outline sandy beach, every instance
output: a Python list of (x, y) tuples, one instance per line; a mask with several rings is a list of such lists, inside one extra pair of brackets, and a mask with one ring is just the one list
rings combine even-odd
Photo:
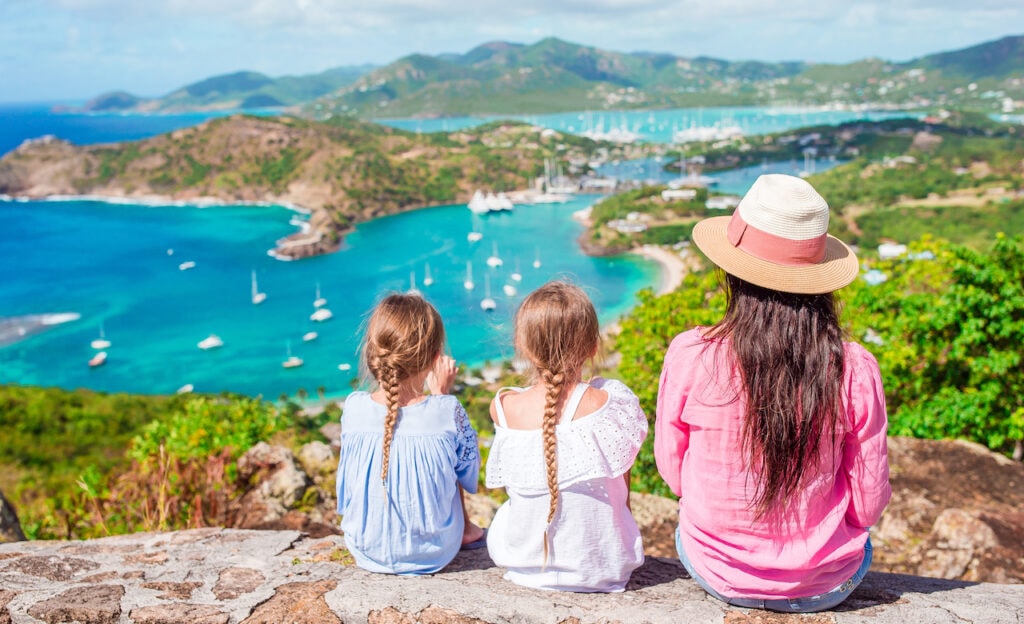
[(677, 251), (654, 245), (645, 245), (639, 248), (631, 250), (631, 253), (653, 260), (660, 265), (662, 274), (660, 286), (657, 291), (657, 295), (663, 295), (673, 291), (680, 286), (687, 271), (686, 265)]

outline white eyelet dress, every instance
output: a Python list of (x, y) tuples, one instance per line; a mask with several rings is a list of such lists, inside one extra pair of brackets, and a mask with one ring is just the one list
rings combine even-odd
[(588, 384), (579, 384), (568, 401), (556, 430), (560, 501), (549, 531), (549, 554), (544, 566), (544, 539), (549, 503), (542, 431), (508, 429), (499, 394), (494, 398), (498, 423), (486, 466), (486, 485), (491, 488), (505, 487), (510, 499), (498, 509), (488, 531), (487, 545), (491, 559), (506, 570), (505, 578), (520, 585), (542, 589), (581, 592), (622, 592), (632, 573), (644, 560), (642, 541), (638, 527), (627, 506), (628, 490), (622, 476), (631, 468), (647, 433), (648, 423), (636, 396), (621, 382), (596, 378), (589, 385), (608, 392), (608, 401), (594, 413), (572, 420)]

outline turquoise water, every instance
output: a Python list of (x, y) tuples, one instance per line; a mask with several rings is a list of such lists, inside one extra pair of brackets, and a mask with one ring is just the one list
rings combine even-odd
[(863, 109), (855, 110), (835, 110), (817, 107), (753, 107), (720, 107), (634, 111), (577, 112), (539, 115), (510, 115), (479, 117), (454, 117), (431, 119), (378, 119), (373, 121), (415, 132), (454, 131), (501, 119), (516, 119), (544, 127), (575, 134), (591, 131), (627, 130), (638, 135), (640, 141), (655, 143), (671, 143), (674, 132), (692, 127), (707, 127), (716, 125), (738, 125), (746, 135), (777, 133), (797, 128), (820, 125), (836, 125), (850, 121), (861, 120), (875, 121), (894, 118), (922, 117), (922, 112)]
[[(0, 263), (6, 275), (0, 283), (0, 317), (57, 312), (78, 312), (82, 318), (0, 348), (0, 382), (145, 393), (169, 393), (188, 383), (198, 392), (230, 391), (273, 398), (303, 388), (313, 395), (321, 385), (330, 394), (344, 394), (355, 374), (358, 335), (366, 313), (384, 292), (409, 289), (413, 273), (420, 291), (439, 308), (447, 326), (452, 354), (461, 362), (477, 364), (510, 356), (510, 318), (522, 296), (551, 278), (565, 277), (586, 287), (605, 322), (614, 320), (634, 304), (637, 290), (659, 283), (659, 267), (637, 257), (593, 258), (582, 255), (575, 241), (582, 228), (570, 215), (595, 200), (591, 195), (563, 205), (518, 207), (514, 212), (474, 217), (463, 205), (429, 208), (361, 224), (340, 252), (296, 262), (277, 261), (265, 254), (276, 239), (295, 231), (293, 213), (278, 207), (223, 207), (139, 206), (86, 201), (46, 202), (0, 201)], [(111, 344), (106, 365), (92, 369), (87, 365), (101, 326)], [(317, 282), (335, 317), (321, 324), (310, 321)], [(485, 274), (490, 276), (491, 292), (499, 307), (491, 314), (480, 310)], [(249, 301), (252, 269), (268, 299), (257, 307)], [(196, 344), (212, 333), (223, 338), (223, 348), (201, 351)], [(491, 270), (485, 263), (496, 241), (505, 266)], [(306, 363), (297, 369), (281, 368), (289, 350)], [(467, 261), (472, 262), (476, 290), (464, 289)], [(471, 244), (465, 235), (475, 227), (485, 237)], [(505, 283), (515, 283), (519, 292), (511, 297), (502, 293)], [(422, 284), (428, 262), (434, 282), (429, 288)], [(518, 259), (523, 282), (510, 281)], [(197, 263), (192, 270), (178, 270), (185, 260)], [(302, 338), (310, 330), (320, 335), (309, 343)], [(337, 366), (348, 363), (353, 369), (341, 372)], [(539, 253), (541, 268), (531, 266)]]

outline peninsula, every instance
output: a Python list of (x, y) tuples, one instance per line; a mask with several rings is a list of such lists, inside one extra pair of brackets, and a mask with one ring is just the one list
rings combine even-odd
[(308, 227), (278, 242), (271, 254), (283, 259), (296, 259), (337, 250), (344, 234), (360, 221), (425, 206), (468, 201), (475, 190), (500, 192), (529, 187), (543, 172), (544, 158), (584, 158), (600, 145), (586, 138), (545, 131), (527, 124), (496, 122), (458, 133), (417, 134), (347, 118), (316, 122), (286, 116), (266, 117), (235, 115), (136, 142), (80, 146), (52, 137), (29, 141), (0, 159), (0, 194), (37, 200), (56, 196), (84, 196), (154, 202), (269, 204), (289, 206), (310, 214)]

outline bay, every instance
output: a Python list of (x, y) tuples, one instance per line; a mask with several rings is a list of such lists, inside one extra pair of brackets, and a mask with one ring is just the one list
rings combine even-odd
[[(274, 240), (294, 231), (292, 213), (282, 208), (251, 206), (210, 207), (144, 206), (87, 201), (0, 202), (0, 263), (6, 278), (0, 282), (0, 317), (75, 311), (82, 317), (0, 349), (0, 382), (144, 393), (169, 393), (188, 383), (198, 392), (229, 391), (272, 398), (304, 389), (312, 396), (321, 387), (330, 395), (346, 394), (356, 373), (358, 339), (367, 311), (387, 292), (408, 290), (413, 282), (440, 311), (448, 331), (451, 353), (466, 367), (511, 357), (511, 317), (521, 297), (551, 278), (567, 279), (583, 285), (594, 301), (603, 322), (614, 321), (634, 304), (636, 291), (659, 283), (660, 267), (639, 257), (594, 258), (583, 255), (574, 240), (583, 230), (571, 213), (592, 203), (597, 196), (582, 196), (566, 204), (522, 206), (509, 213), (475, 216), (461, 204), (422, 209), (361, 224), (338, 253), (285, 263), (266, 255)], [(87, 364), (101, 328), (111, 344), (106, 364), (92, 369)], [(320, 324), (310, 320), (317, 284), (334, 317)], [(267, 300), (258, 306), (250, 302), (250, 274), (254, 269)], [(486, 279), (498, 308), (490, 314), (480, 309)], [(212, 333), (224, 341), (223, 347), (204, 351), (196, 345)], [(289, 353), (305, 360), (302, 367), (286, 369), (280, 365)], [(476, 289), (465, 290), (467, 263), (471, 263)], [(505, 264), (490, 269), (485, 262), (496, 250)], [(484, 234), (479, 243), (466, 240), (471, 229)], [(182, 272), (178, 264), (194, 261), (196, 267)], [(508, 283), (519, 291), (510, 297), (502, 289)], [(428, 263), (434, 284), (423, 284)], [(302, 340), (310, 330), (319, 333), (314, 341)], [(511, 280), (517, 265), (523, 281)]]

